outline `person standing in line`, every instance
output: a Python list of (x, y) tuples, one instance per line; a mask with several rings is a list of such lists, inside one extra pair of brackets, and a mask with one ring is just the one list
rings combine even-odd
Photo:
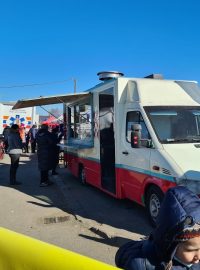
[(29, 153), (29, 147), (30, 135), (29, 131), (25, 133), (25, 147), (26, 153)]
[(8, 145), (8, 137), (10, 130), (10, 126), (6, 126), (3, 131), (4, 141), (5, 148), (5, 152), (7, 153)]
[(31, 152), (34, 153), (35, 153), (36, 147), (36, 141), (37, 127), (36, 125), (33, 125), (30, 129), (29, 131), (30, 135), (31, 148)]
[(53, 154), (52, 156), (53, 160), (52, 175), (58, 175), (58, 172), (56, 172), (56, 169), (59, 163), (59, 159), (60, 147), (56, 144), (60, 143), (61, 137), (60, 139), (59, 128), (57, 125), (56, 127), (52, 128), (52, 133), (51, 131), (53, 142), (52, 148)]
[(25, 127), (24, 126), (20, 126), (19, 129), (20, 136), (22, 140), (22, 152), (25, 153), (26, 153), (26, 144), (25, 131)]
[(160, 209), (158, 217), (156, 221), (156, 227), (147, 240), (137, 241), (131, 241), (120, 247), (116, 254), (115, 260), (117, 267), (128, 270), (190, 270), (200, 270), (200, 198), (184, 186), (178, 186), (169, 189), (166, 193)]
[(37, 148), (38, 163), (38, 167), (40, 171), (40, 177), (41, 175), (40, 183), (40, 187), (45, 187), (50, 185), (51, 183), (51, 181), (49, 181), (48, 174), (49, 170), (52, 170), (53, 162), (53, 149), (52, 151), (53, 145), (53, 141), (51, 133), (48, 130), (48, 126), (44, 124), (42, 124), (40, 130), (39, 128), (38, 132), (36, 136)]
[(18, 185), (22, 183), (17, 181), (16, 180), (16, 175), (19, 164), (20, 154), (21, 156), (22, 150), (22, 141), (19, 132), (19, 127), (17, 124), (13, 124), (10, 129), (10, 131), (8, 137), (8, 153), (10, 157), (11, 161), (10, 172), (10, 184), (13, 185)]

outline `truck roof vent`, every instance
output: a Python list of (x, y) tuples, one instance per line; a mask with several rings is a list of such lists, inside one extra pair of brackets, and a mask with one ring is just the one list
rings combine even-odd
[(120, 72), (116, 71), (102, 71), (100, 72), (99, 73), (98, 71), (97, 76), (99, 76), (99, 80), (106, 81), (112, 79), (118, 78), (119, 77), (124, 76), (124, 74)]
[(145, 78), (158, 79), (164, 79), (163, 75), (161, 74), (150, 74), (150, 75), (143, 77)]

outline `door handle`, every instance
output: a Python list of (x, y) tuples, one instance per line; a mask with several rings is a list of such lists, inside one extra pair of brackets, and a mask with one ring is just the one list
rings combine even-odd
[(122, 154), (127, 155), (130, 153), (126, 151), (123, 151)]

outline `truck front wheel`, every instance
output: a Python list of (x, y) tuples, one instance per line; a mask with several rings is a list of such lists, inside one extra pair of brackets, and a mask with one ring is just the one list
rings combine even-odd
[(146, 207), (151, 224), (155, 227), (156, 223), (156, 219), (158, 215), (164, 195), (160, 188), (156, 187), (157, 186), (151, 186), (147, 192), (146, 201)]

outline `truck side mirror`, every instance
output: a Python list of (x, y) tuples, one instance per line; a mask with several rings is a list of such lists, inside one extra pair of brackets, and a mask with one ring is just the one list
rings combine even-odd
[(141, 146), (141, 130), (142, 128), (140, 124), (133, 124), (131, 127), (131, 147), (134, 148), (140, 148)]

